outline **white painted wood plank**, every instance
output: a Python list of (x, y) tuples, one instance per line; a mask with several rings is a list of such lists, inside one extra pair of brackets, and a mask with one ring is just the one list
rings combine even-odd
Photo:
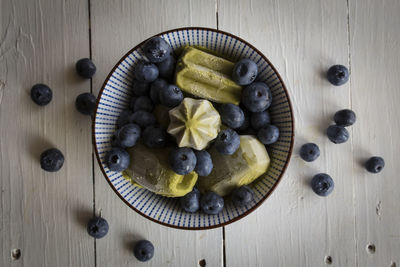
[[(106, 238), (97, 241), (97, 266), (129, 266), (139, 264), (133, 255), (133, 243), (143, 238), (152, 241), (155, 246), (155, 257), (145, 266), (198, 266), (200, 260), (205, 258), (207, 266), (222, 266), (222, 233), (221, 229), (205, 231), (186, 231), (169, 228), (152, 222), (137, 214), (122, 202), (109, 186), (96, 162), (96, 209), (102, 209), (102, 214), (110, 222), (110, 232)], [(150, 1), (92, 1), (92, 21), (91, 25), (93, 58), (98, 67), (98, 72), (93, 82), (94, 90), (99, 91), (107, 75), (112, 68), (124, 54), (141, 41), (159, 32), (178, 27), (189, 26), (199, 26), (216, 27), (216, 15), (215, 2), (210, 0), (204, 1), (177, 1), (154, 0)]]
[[(337, 109), (349, 107), (350, 103), (349, 84), (338, 88), (332, 86), (326, 81), (324, 74), (329, 66), (338, 62), (348, 66), (347, 1), (230, 1), (220, 0), (218, 5), (220, 29), (239, 35), (260, 49), (274, 64), (282, 76), (290, 93), (295, 115), (296, 140), (294, 152), (290, 165), (278, 188), (272, 195), (257, 211), (240, 221), (226, 227), (226, 266), (323, 266), (325, 256), (332, 256), (332, 266), (354, 266), (356, 262), (355, 255), (353, 194), (355, 179), (351, 178), (353, 162), (351, 142), (340, 145), (333, 145), (324, 134), (331, 121), (332, 116)], [(335, 182), (335, 191), (326, 198), (319, 197), (312, 192), (309, 183), (314, 174), (324, 172), (331, 175)], [(313, 163), (306, 163), (299, 158), (298, 149), (306, 142), (316, 142), (321, 150), (321, 157)]]
[[(399, 106), (400, 93), (399, 89), (400, 79), (399, 73), (400, 65), (400, 33), (399, 29), (400, 21), (400, 2), (396, 0), (376, 1), (369, 0), (365, 1), (351, 0), (350, 5), (351, 84), (352, 106), (358, 116), (358, 120), (353, 129), (354, 158), (355, 200), (358, 266), (400, 266), (400, 195), (398, 191), (400, 167), (399, 162), (400, 135)], [(371, 174), (365, 171), (362, 164), (367, 158), (375, 155), (382, 156), (386, 162), (386, 166), (381, 174)], [(375, 246), (375, 254), (368, 253), (367, 247), (370, 243)]]
[[(88, 23), (88, 6), (86, 0), (69, 2), (45, 0), (37, 1), (20, 1), (2, 0), (0, 10), (0, 139), (1, 235), (1, 266), (94, 266), (94, 240), (87, 235), (85, 226), (88, 214), (92, 213), (92, 151), (90, 135), (90, 118), (81, 115), (74, 109), (74, 102), (77, 95), (90, 90), (89, 82), (78, 78), (74, 71), (74, 65), (77, 59), (89, 56)], [(53, 146), (59, 148), (65, 156), (65, 164), (59, 172), (47, 173), (40, 168), (39, 157), (41, 152)], [(39, 107), (30, 100), (30, 88), (36, 83), (47, 83), (53, 90), (53, 100), (46, 107)], [(11, 249), (21, 249), (21, 256), (19, 260), (11, 260)]]

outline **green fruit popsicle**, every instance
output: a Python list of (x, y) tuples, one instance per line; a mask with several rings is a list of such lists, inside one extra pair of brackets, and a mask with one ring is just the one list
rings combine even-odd
[(190, 46), (184, 49), (177, 63), (176, 72), (176, 84), (184, 91), (198, 97), (205, 98), (212, 101), (220, 103), (232, 103), (238, 105), (240, 101), (241, 95), (242, 87), (230, 79), (234, 67), (234, 63), (225, 59), (208, 53)]

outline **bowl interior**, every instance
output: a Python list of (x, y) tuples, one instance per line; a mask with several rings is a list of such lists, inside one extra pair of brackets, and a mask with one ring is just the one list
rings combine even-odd
[(257, 50), (249, 44), (239, 38), (227, 33), (211, 29), (201, 28), (182, 28), (159, 34), (176, 50), (185, 45), (199, 45), (215, 51), (219, 54), (236, 61), (242, 58), (249, 58), (257, 63), (259, 70), (258, 81), (266, 82), (272, 91), (273, 101), (270, 110), (272, 121), (280, 130), (280, 137), (278, 141), (267, 148), (271, 160), (271, 164), (267, 172), (250, 185), (256, 194), (254, 200), (250, 205), (243, 207), (236, 207), (227, 200), (223, 212), (217, 215), (209, 215), (199, 212), (193, 214), (182, 211), (177, 200), (173, 198), (168, 198), (157, 195), (145, 189), (136, 187), (128, 181), (118, 172), (110, 171), (105, 164), (104, 159), (105, 154), (111, 147), (111, 137), (116, 129), (116, 121), (122, 111), (128, 108), (130, 99), (132, 95), (131, 86), (133, 78), (133, 69), (138, 60), (145, 59), (142, 52), (143, 42), (127, 53), (116, 65), (107, 78), (99, 95), (94, 124), (94, 137), (96, 154), (101, 168), (109, 184), (125, 203), (142, 215), (152, 220), (165, 225), (185, 229), (206, 229), (221, 226), (243, 217), (260, 205), (273, 190), (281, 178), (287, 166), (291, 154), (293, 143), (293, 118), (291, 105), (287, 91), (279, 75), (269, 61)]

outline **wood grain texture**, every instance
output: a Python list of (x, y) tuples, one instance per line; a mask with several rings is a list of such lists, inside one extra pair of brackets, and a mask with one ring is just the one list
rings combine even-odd
[[(357, 125), (353, 127), (354, 167), (353, 175), (355, 182), (355, 208), (357, 247), (357, 266), (400, 266), (400, 195), (397, 190), (399, 182), (399, 160), (400, 136), (399, 105), (400, 93), (399, 89), (400, 79), (399, 73), (400, 65), (400, 33), (399, 29), (400, 21), (400, 2), (395, 0), (375, 1), (367, 1), (351, 0), (350, 5), (350, 38), (351, 70), (351, 85), (352, 107), (358, 115)], [(371, 156), (382, 156), (386, 162), (386, 166), (381, 174), (371, 174), (365, 171), (363, 167), (364, 161)], [(375, 253), (367, 249), (368, 245), (375, 245)]]
[[(92, 211), (92, 151), (90, 135), (90, 118), (79, 114), (73, 106), (77, 94), (90, 91), (89, 82), (78, 78), (74, 70), (74, 65), (77, 59), (88, 56), (88, 16), (87, 1), (16, 1), (2, 0), (1, 4), (0, 57), (0, 137), (1, 239), (0, 266), (94, 266), (94, 241), (86, 233), (86, 222)], [(39, 159), (40, 153), (49, 147), (58, 147), (65, 155), (65, 164), (59, 172), (47, 173), (40, 168)], [(44, 108), (33, 103), (30, 98), (30, 88), (37, 83), (46, 83), (53, 89), (53, 100)], [(12, 260), (11, 253), (12, 249), (20, 249), (21, 257), (17, 260)]]
[[(355, 178), (351, 177), (353, 165), (352, 142), (334, 146), (327, 138), (325, 132), (335, 111), (350, 107), (350, 84), (336, 88), (327, 82), (325, 76), (327, 68), (337, 62), (348, 66), (348, 42), (347, 5), (346, 1), (231, 1), (219, 0), (218, 5), (220, 29), (237, 34), (261, 50), (272, 62), (282, 76), (290, 93), (294, 110), (296, 138), (294, 153), (289, 167), (280, 184), (272, 195), (257, 211), (236, 223), (226, 227), (226, 266), (323, 266), (325, 257), (330, 256), (332, 260), (332, 266), (355, 266), (356, 262), (355, 256), (356, 250), (353, 196)], [(309, 184), (313, 175), (323, 172), (330, 174), (335, 182), (335, 190), (329, 197), (323, 198), (313, 193)], [(298, 156), (299, 147), (307, 142), (313, 142), (319, 145), (322, 154), (316, 162), (306, 163)]]
[[(122, 202), (110, 187), (104, 178), (96, 161), (95, 171), (96, 199), (96, 210), (101, 209), (103, 216), (107, 218), (111, 226), (109, 234), (104, 239), (96, 241), (97, 266), (131, 266), (140, 263), (133, 257), (133, 248), (136, 241), (143, 239), (149, 239), (155, 245), (155, 257), (145, 266), (198, 266), (200, 260), (205, 259), (207, 266), (222, 266), (222, 230), (218, 229), (207, 231), (188, 231), (178, 230), (159, 225), (146, 219), (132, 210)], [(216, 27), (216, 10), (214, 1), (168, 1), (154, 0), (150, 1), (92, 1), (91, 23), (93, 59), (99, 68), (93, 82), (94, 93), (99, 91), (106, 77), (113, 67), (123, 55), (140, 42), (155, 34), (170, 29), (187, 26), (197, 26)]]

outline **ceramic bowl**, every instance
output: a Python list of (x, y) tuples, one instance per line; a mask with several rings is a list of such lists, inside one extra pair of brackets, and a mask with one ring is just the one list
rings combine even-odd
[(197, 230), (219, 227), (233, 222), (244, 217), (261, 205), (274, 190), (281, 179), (288, 164), (291, 156), (294, 140), (294, 127), (293, 112), (288, 92), (279, 74), (269, 60), (258, 50), (250, 44), (240, 38), (229, 33), (207, 28), (180, 28), (158, 34), (171, 45), (174, 50), (186, 45), (197, 45), (213, 50), (219, 54), (236, 61), (242, 58), (250, 58), (258, 65), (259, 71), (258, 81), (266, 82), (272, 91), (273, 100), (270, 110), (272, 121), (280, 130), (280, 137), (278, 141), (267, 148), (271, 161), (268, 171), (254, 182), (251, 185), (255, 193), (254, 201), (246, 207), (236, 207), (228, 199), (223, 211), (217, 215), (208, 215), (201, 212), (193, 213), (187, 213), (180, 208), (178, 199), (159, 196), (145, 189), (137, 187), (129, 182), (118, 172), (110, 171), (105, 164), (104, 159), (105, 153), (111, 148), (111, 138), (116, 128), (116, 121), (122, 111), (128, 108), (129, 102), (132, 95), (131, 86), (133, 78), (133, 69), (138, 60), (145, 58), (142, 52), (144, 41), (136, 46), (123, 56), (108, 75), (99, 94), (93, 128), (93, 134), (96, 156), (101, 169), (108, 183), (115, 192), (127, 205), (140, 214), (153, 221), (164, 225), (181, 229), (192, 229)]

